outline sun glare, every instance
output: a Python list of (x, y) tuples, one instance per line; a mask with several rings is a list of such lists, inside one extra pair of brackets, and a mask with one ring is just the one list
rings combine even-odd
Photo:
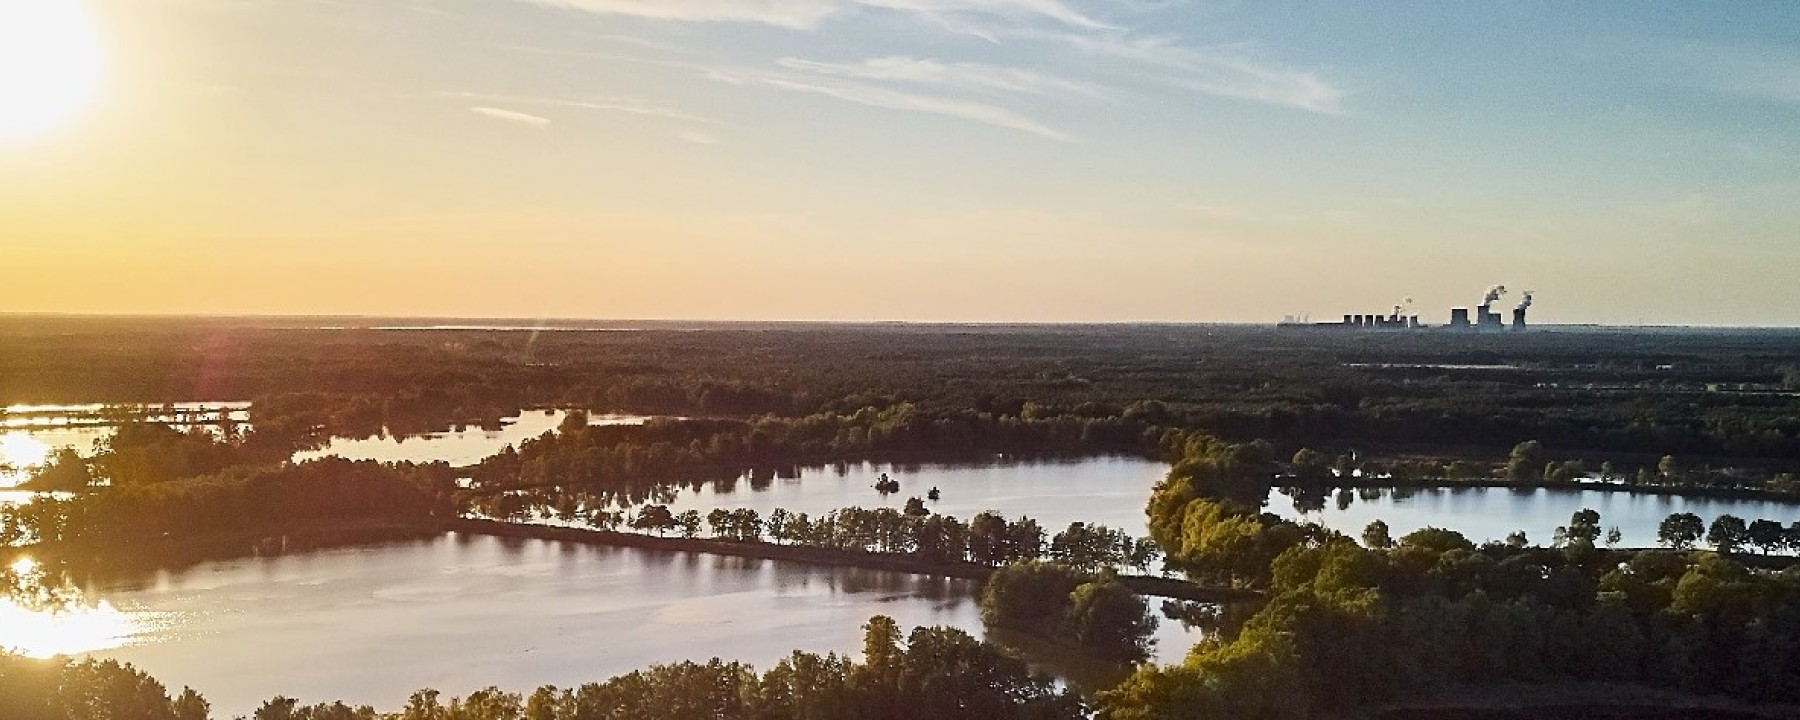
[(0, 597), (0, 627), (5, 629), (4, 636), (0, 636), (0, 648), (30, 657), (47, 658), (62, 655), (74, 655), (125, 646), (142, 629), (132, 616), (103, 601), (90, 605), (79, 605), (51, 610), (39, 610), (26, 607), (8, 598)]
[[(89, 602), (79, 590), (69, 587), (60, 588), (53, 596), (43, 592), (40, 564), (27, 555), (9, 565), (16, 583), (5, 593), (0, 594), (0, 650), (41, 658), (79, 654), (123, 646), (146, 628), (143, 619), (121, 611), (105, 601)], [(45, 597), (56, 597), (56, 602), (42, 602)]]
[(0, 0), (0, 141), (34, 135), (60, 126), (94, 99), (101, 79), (101, 51), (95, 31), (80, 0)]
[(0, 462), (19, 468), (37, 467), (47, 462), (52, 451), (48, 445), (24, 432), (10, 432), (0, 436)]

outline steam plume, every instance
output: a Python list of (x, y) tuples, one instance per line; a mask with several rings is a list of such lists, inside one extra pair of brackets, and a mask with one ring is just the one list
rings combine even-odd
[(1530, 308), (1533, 302), (1533, 291), (1527, 290), (1522, 295), (1521, 301), (1518, 305), (1518, 309), (1525, 309)]
[(1496, 285), (1489, 289), (1482, 303), (1484, 305), (1489, 305), (1498, 300), (1508, 291), (1504, 285)]

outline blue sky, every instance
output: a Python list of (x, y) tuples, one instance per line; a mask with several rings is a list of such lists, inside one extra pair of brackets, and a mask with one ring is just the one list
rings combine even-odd
[[(25, 230), (8, 242), (39, 276), (0, 300), (29, 309), (835, 319), (1271, 321), (1289, 313), (1374, 312), (1410, 295), (1430, 319), (1499, 282), (1536, 289), (1546, 321), (1800, 325), (1800, 308), (1788, 300), (1800, 262), (1800, 10), (1782, 3), (1265, 3), (1099, 0), (96, 0), (88, 3), (110, 65), (102, 97), (90, 113), (55, 135), (7, 151), (25, 160), (0, 170), (0, 180), (30, 191), (0, 202), (0, 221)], [(43, 293), (78, 272), (107, 274), (110, 294), (73, 301)], [(135, 279), (148, 262), (162, 275), (214, 277), (232, 293), (186, 291)]]

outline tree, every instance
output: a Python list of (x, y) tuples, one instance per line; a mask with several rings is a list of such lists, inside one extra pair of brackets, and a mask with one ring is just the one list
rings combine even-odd
[(1678, 459), (1672, 455), (1665, 455), (1660, 460), (1657, 467), (1660, 480), (1666, 483), (1677, 484), (1684, 478), (1685, 469)]
[(659, 536), (663, 535), (666, 531), (675, 527), (676, 523), (675, 517), (666, 505), (650, 505), (642, 508), (632, 521), (631, 526), (638, 529), (655, 531)]
[(790, 538), (790, 530), (795, 516), (784, 508), (776, 508), (771, 511), (766, 521), (766, 529), (770, 538), (778, 543)]
[(897, 670), (902, 652), (900, 644), (902, 634), (896, 621), (888, 616), (878, 615), (871, 618), (864, 626), (865, 633), (864, 644), (865, 666), (878, 671)]
[(1057, 561), (1086, 572), (1094, 572), (1105, 566), (1121, 564), (1124, 560), (1123, 542), (1128, 541), (1123, 533), (1102, 525), (1073, 522), (1068, 528), (1054, 536), (1050, 544), (1050, 556)]
[(990, 626), (1012, 629), (1044, 635), (1054, 633), (1061, 623), (1072, 592), (1083, 582), (1082, 576), (1072, 568), (1058, 564), (1035, 561), (1011, 563), (992, 574), (983, 589), (980, 607), (983, 621)]
[(712, 535), (716, 538), (726, 538), (730, 535), (732, 518), (730, 511), (723, 508), (713, 508), (706, 517), (706, 522)]
[(756, 542), (761, 541), (764, 529), (762, 520), (759, 513), (755, 510), (750, 508), (740, 508), (731, 511), (731, 526), (735, 539), (745, 542)]
[(1703, 520), (1694, 513), (1672, 513), (1660, 523), (1658, 529), (1658, 543), (1677, 550), (1692, 549), (1706, 531)]
[(1001, 516), (992, 512), (981, 512), (970, 521), (968, 546), (971, 561), (982, 564), (993, 566), (1003, 565), (1010, 554), (1009, 545), (1008, 522)]
[(569, 411), (559, 423), (557, 428), (558, 432), (566, 434), (587, 429), (589, 422), (589, 417), (587, 411), (578, 409)]
[(1765, 554), (1780, 549), (1784, 546), (1786, 538), (1786, 529), (1778, 522), (1766, 519), (1758, 519), (1748, 524), (1746, 535), (1748, 542), (1757, 546)]
[(130, 665), (111, 660), (90, 660), (64, 667), (60, 686), (56, 691), (53, 704), (64, 718), (123, 720), (177, 720), (174, 707), (163, 685), (153, 678)]
[(1309, 448), (1302, 448), (1293, 455), (1291, 462), (1292, 474), (1295, 481), (1302, 484), (1320, 484), (1328, 482), (1332, 475), (1332, 463), (1330, 457)]
[(682, 537), (690, 539), (695, 538), (701, 529), (702, 521), (698, 511), (694, 509), (684, 511), (675, 517), (675, 524), (679, 529)]
[(1557, 528), (1567, 546), (1579, 548), (1593, 548), (1602, 533), (1599, 513), (1591, 509), (1584, 508), (1572, 514), (1569, 525)]
[(1528, 537), (1524, 531), (1514, 531), (1507, 535), (1504, 542), (1509, 547), (1516, 549), (1523, 549), (1529, 545)]
[(1535, 440), (1529, 440), (1518, 444), (1512, 449), (1507, 466), (1507, 476), (1510, 481), (1521, 483), (1530, 482), (1538, 478), (1546, 463), (1545, 451), (1541, 443)]
[(922, 517), (930, 514), (930, 510), (925, 505), (923, 500), (915, 496), (909, 497), (904, 506), (903, 513), (910, 517)]
[(1744, 519), (1726, 513), (1715, 519), (1707, 531), (1706, 539), (1720, 554), (1732, 554), (1749, 540), (1748, 530)]
[(1606, 544), (1609, 549), (1615, 548), (1622, 543), (1623, 535), (1619, 527), (1615, 526), (1607, 530), (1606, 540)]
[(1006, 536), (1007, 561), (1034, 560), (1043, 556), (1046, 534), (1036, 520), (1022, 516), (1017, 520), (1008, 524)]
[(1102, 578), (1078, 585), (1069, 597), (1069, 606), (1065, 611), (1065, 631), (1081, 646), (1104, 657), (1129, 662), (1141, 661), (1148, 656), (1152, 642), (1149, 638), (1159, 624), (1145, 600), (1125, 586), (1109, 573)]
[(183, 692), (174, 699), (171, 705), (176, 720), (207, 720), (210, 716), (210, 703), (203, 698), (199, 693), (188, 687), (184, 687)]
[(1362, 532), (1362, 541), (1365, 546), (1372, 549), (1385, 549), (1393, 547), (1394, 543), (1390, 533), (1389, 526), (1383, 521), (1378, 519), (1369, 523)]

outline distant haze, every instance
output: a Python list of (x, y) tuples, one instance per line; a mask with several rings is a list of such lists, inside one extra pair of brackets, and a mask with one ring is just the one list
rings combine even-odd
[(1503, 313), (1533, 289), (1536, 323), (1800, 325), (1800, 44), (1800, 13), (1786, 3), (1364, 4), (1118, 0), (354, 0), (42, 0), (45, 36), (13, 18), (14, 35), (56, 40), (0, 56), (0, 115), (32, 119), (0, 125), (0, 310), (26, 312), (975, 321), (1257, 321), (1384, 312), (1403, 302), (1434, 325), (1504, 283)]

